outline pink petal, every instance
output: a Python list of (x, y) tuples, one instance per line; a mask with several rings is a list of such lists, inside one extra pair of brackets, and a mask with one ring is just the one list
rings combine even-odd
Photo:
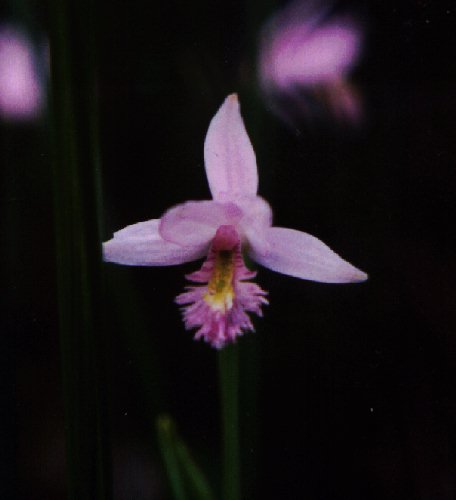
[(272, 210), (270, 206), (265, 200), (258, 196), (253, 198), (245, 199), (240, 200), (239, 205), (242, 208), (244, 215), (239, 224), (239, 229), (244, 241), (251, 245), (257, 244), (259, 246), (264, 245), (266, 232), (272, 224)]
[(210, 189), (214, 200), (223, 201), (235, 200), (239, 196), (256, 194), (258, 186), (258, 177), (255, 154), (248, 136), (241, 116), (238, 98), (236, 93), (228, 96), (211, 122), (206, 137), (204, 147), (205, 167)]
[(214, 201), (190, 201), (172, 208), (163, 215), (159, 229), (160, 234), (164, 240), (184, 246), (195, 246), (208, 245), (213, 238), (218, 228), (222, 225), (236, 225), (244, 213), (238, 206), (233, 203), (221, 203)]
[(241, 208), (244, 215), (240, 223), (240, 225), (243, 230), (247, 230), (251, 227), (255, 228), (262, 227), (268, 227), (272, 225), (272, 210), (268, 202), (258, 195), (254, 197), (247, 197), (239, 199), (236, 204)]
[(113, 238), (107, 242), (103, 243), (103, 260), (126, 265), (149, 266), (159, 266), (174, 265), (195, 260), (204, 256), (207, 250), (206, 246), (189, 246), (185, 247), (163, 240), (159, 234), (158, 229), (160, 221), (159, 218), (147, 221), (138, 223), (127, 227), (115, 233)]
[(252, 246), (250, 252), (252, 258), (260, 264), (272, 270), (295, 277), (321, 282), (332, 283), (338, 283), (359, 282), (367, 279), (367, 275), (340, 257), (321, 241), (313, 236), (296, 230), (278, 227), (272, 227), (267, 230), (265, 238), (266, 243), (254, 240), (250, 242)]

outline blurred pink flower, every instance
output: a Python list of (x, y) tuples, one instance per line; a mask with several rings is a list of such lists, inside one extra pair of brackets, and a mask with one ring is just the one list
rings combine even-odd
[(204, 201), (189, 201), (168, 209), (161, 218), (134, 224), (114, 233), (114, 237), (103, 245), (104, 260), (127, 265), (162, 266), (180, 264), (207, 256), (200, 270), (188, 275), (188, 279), (199, 284), (191, 286), (176, 298), (177, 303), (183, 305), (183, 317), (187, 329), (198, 328), (195, 338), (202, 338), (218, 349), (233, 341), (245, 331), (254, 329), (247, 312), (253, 312), (261, 316), (261, 305), (267, 303), (264, 290), (250, 281), (257, 274), (246, 268), (242, 255), (242, 249), (256, 262), (272, 270), (299, 278), (330, 283), (360, 282), (368, 276), (341, 258), (322, 242), (309, 234), (292, 229), (272, 226), (272, 211), (268, 203), (257, 195), (258, 177), (255, 154), (244, 126), (237, 96), (229, 95), (209, 125), (204, 147), (205, 168), (213, 200)]
[(329, 12), (328, 2), (317, 2), (313, 0), (297, 0), (275, 15), (264, 28), (260, 43), (258, 70), (260, 84), (266, 96), (271, 100), (289, 97), (292, 101), (292, 105), (301, 107), (300, 111), (306, 114), (309, 110), (303, 92), (309, 92), (336, 116), (356, 122), (361, 118), (361, 106), (357, 95), (348, 81), (348, 75), (359, 59), (362, 47), (362, 34), (360, 25), (351, 17), (347, 15), (338, 16)]
[(0, 117), (11, 121), (33, 119), (38, 117), (43, 108), (44, 94), (43, 84), (38, 73), (37, 62), (34, 53), (34, 48), (28, 37), (21, 30), (4, 24), (0, 29)]

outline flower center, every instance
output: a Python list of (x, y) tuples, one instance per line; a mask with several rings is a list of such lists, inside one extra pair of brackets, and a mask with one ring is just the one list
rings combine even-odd
[(221, 250), (216, 253), (213, 272), (207, 286), (207, 291), (203, 297), (206, 303), (215, 311), (225, 312), (231, 309), (233, 305), (233, 300), (235, 295), (233, 287), (234, 265), (234, 251), (230, 250)]

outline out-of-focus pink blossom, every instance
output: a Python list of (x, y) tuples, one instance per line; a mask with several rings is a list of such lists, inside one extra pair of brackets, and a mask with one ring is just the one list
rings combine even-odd
[(261, 316), (261, 306), (267, 302), (264, 290), (250, 281), (256, 273), (248, 270), (243, 261), (242, 251), (247, 252), (252, 260), (274, 271), (299, 278), (329, 283), (343, 283), (364, 281), (368, 276), (340, 257), (321, 241), (306, 233), (292, 229), (272, 226), (272, 210), (268, 203), (257, 194), (258, 176), (255, 154), (244, 126), (237, 96), (233, 94), (227, 98), (210, 123), (204, 146), (205, 167), (212, 200), (186, 202), (169, 209), (160, 218), (134, 224), (114, 233), (113, 238), (103, 244), (104, 260), (126, 265), (149, 266), (165, 266), (178, 264), (206, 257), (201, 269), (186, 276), (195, 283), (175, 299), (177, 303), (183, 305), (183, 317), (187, 329), (197, 328), (195, 339), (201, 338), (218, 349), (232, 342), (246, 331), (254, 329), (247, 313), (252, 312)]
[(43, 109), (44, 99), (44, 89), (38, 69), (33, 45), (24, 32), (11, 26), (3, 25), (0, 29), (0, 118), (13, 121), (34, 119), (38, 117)]
[(349, 73), (359, 60), (362, 47), (362, 31), (359, 23), (349, 15), (338, 15), (330, 13), (326, 2), (297, 0), (275, 15), (267, 24), (263, 30), (260, 45), (258, 65), (258, 74), (261, 86), (266, 96), (277, 103), (292, 100), (291, 104), (297, 105), (304, 114), (309, 112), (309, 108), (306, 104), (306, 92), (339, 118), (357, 122), (361, 116), (361, 106), (357, 94), (348, 80)]

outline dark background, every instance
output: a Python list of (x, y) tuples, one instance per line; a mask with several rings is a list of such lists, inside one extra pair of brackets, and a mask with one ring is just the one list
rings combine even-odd
[[(364, 15), (367, 32), (364, 55), (353, 76), (363, 95), (366, 117), (360, 128), (335, 125), (329, 115), (313, 126), (303, 119), (292, 128), (285, 126), (261, 98), (255, 76), (255, 53), (259, 29), (277, 6), (272, 2), (169, 2), (165, 5), (137, 1), (127, 2), (99, 2), (98, 44), (104, 240), (127, 224), (160, 216), (169, 206), (190, 199), (209, 198), (203, 163), (203, 141), (210, 120), (227, 94), (238, 91), (245, 123), (257, 155), (261, 194), (272, 204), (276, 225), (296, 228), (314, 234), (371, 277), (365, 284), (338, 286), (301, 281), (260, 268), (256, 281), (269, 292), (270, 303), (262, 320), (255, 320), (257, 331), (241, 339), (242, 427), (245, 499), (400, 499), (447, 500), (456, 498), (456, 336), (454, 224), (455, 211), (456, 7), (455, 2), (407, 1), (342, 4)], [(61, 402), (51, 174), (45, 117), (41, 124), (0, 124), (2, 146), (1, 227), (3, 280), (1, 388), (4, 445), (0, 447), (3, 499), (60, 499), (64, 497), (63, 411)], [(155, 439), (155, 417), (167, 411), (215, 487), (220, 478), (219, 417), (215, 351), (185, 333), (174, 298), (185, 286), (184, 274), (197, 268), (199, 263), (167, 268), (133, 268), (105, 265), (105, 349), (116, 499), (169, 498)], [(25, 14), (33, 29), (46, 31), (46, 16), (36, 3), (14, 11)]]

